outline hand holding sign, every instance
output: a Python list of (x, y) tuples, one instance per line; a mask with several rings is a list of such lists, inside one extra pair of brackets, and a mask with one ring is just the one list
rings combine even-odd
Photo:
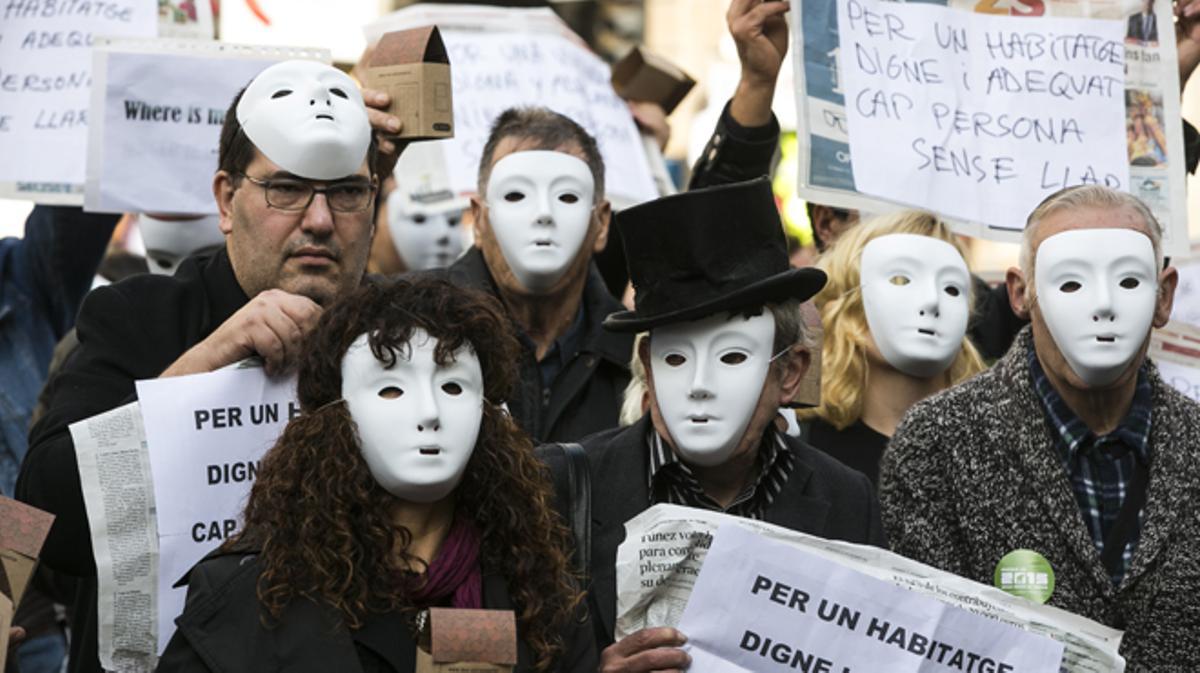
[(210, 372), (255, 355), (263, 357), (268, 373), (273, 374), (286, 371), (295, 364), (303, 337), (314, 328), (321, 313), (321, 307), (307, 297), (275, 289), (260, 293), (221, 325), (206, 339), (186, 352), (161, 374), (167, 377)]
[(664, 671), (668, 673), (685, 670), (691, 664), (691, 658), (680, 647), (686, 643), (686, 636), (674, 628), (663, 627), (642, 629), (606, 648), (601, 654), (600, 671), (604, 673), (638, 673), (652, 671)]

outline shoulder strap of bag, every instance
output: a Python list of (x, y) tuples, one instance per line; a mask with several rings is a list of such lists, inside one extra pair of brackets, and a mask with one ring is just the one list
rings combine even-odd
[(562, 453), (566, 469), (569, 510), (566, 514), (574, 536), (576, 570), (586, 579), (590, 571), (591, 548), (591, 482), (587, 456), (582, 446), (577, 443), (558, 443), (557, 446)]

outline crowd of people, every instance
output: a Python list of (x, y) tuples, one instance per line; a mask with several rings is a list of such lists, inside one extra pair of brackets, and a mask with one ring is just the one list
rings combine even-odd
[[(605, 165), (595, 139), (575, 121), (543, 107), (509, 109), (496, 119), (482, 153), (475, 195), (415, 198), (396, 162), (405, 148), (383, 95), (329, 65), (289, 60), (263, 70), (227, 107), (212, 190), (219, 218), (177, 223), (141, 214), (151, 272), (90, 289), (117, 218), (63, 207), (36, 206), (21, 239), (0, 242), (0, 490), (57, 517), (42, 552), (38, 591), (15, 621), (24, 633), (22, 672), (55, 655), (54, 601), (67, 605), (71, 672), (99, 672), (97, 570), (70, 425), (134, 400), (137, 380), (211, 372), (255, 356), (271, 375), (296, 373), (301, 411), (263, 458), (237, 533), (189, 571), (187, 604), (157, 668), (164, 673), (246, 671), (413, 671), (432, 607), (513, 609), (519, 671), (674, 671), (688, 668), (687, 633), (661, 626), (615, 640), (616, 554), (629, 520), (659, 502), (718, 511), (832, 539), (877, 546), (988, 585), (1008, 551), (1035, 549), (1056, 573), (1049, 604), (1125, 631), (1121, 649), (1132, 672), (1200, 669), (1200, 481), (1189, 470), (1200, 461), (1200, 406), (1168, 386), (1146, 355), (1151, 331), (1167, 322), (1179, 276), (1163, 254), (1161, 225), (1137, 197), (1092, 184), (1054, 192), (1028, 215), (1018, 265), (997, 288), (972, 275), (959, 237), (934, 213), (906, 211), (875, 217), (810, 203), (809, 214), (821, 256), (815, 266), (793, 268), (768, 174), (780, 131), (770, 106), (788, 45), (787, 2), (733, 0), (727, 17), (742, 67), (741, 78), (683, 192), (616, 212), (605, 196)], [(593, 258), (618, 239), (624, 253), (632, 300), (624, 306)], [(1181, 69), (1195, 68), (1194, 12), (1189, 5), (1178, 16)], [(797, 410), (801, 385), (816, 355), (821, 358), (820, 405)], [(821, 313), (822, 343), (801, 316), (809, 300)], [(579, 468), (587, 471), (590, 492), (578, 493)], [(469, 223), (474, 232), (468, 247), (456, 232)]]

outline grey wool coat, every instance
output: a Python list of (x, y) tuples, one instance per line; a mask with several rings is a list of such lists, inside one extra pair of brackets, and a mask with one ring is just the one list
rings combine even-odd
[(1200, 671), (1200, 406), (1168, 386), (1151, 364), (1152, 412), (1150, 481), (1141, 534), (1130, 568), (1119, 587), (1113, 587), (1085, 525), (1065, 468), (1057, 454), (1026, 360), (1034, 341), (1026, 326), (1006, 356), (990, 370), (912, 407), (883, 455), (880, 489), (883, 523), (894, 552), (991, 586), (996, 563), (1012, 549), (1032, 549), (1042, 554), (1054, 569), (1056, 585), (1049, 604), (1125, 631), (1121, 649), (1131, 671)]

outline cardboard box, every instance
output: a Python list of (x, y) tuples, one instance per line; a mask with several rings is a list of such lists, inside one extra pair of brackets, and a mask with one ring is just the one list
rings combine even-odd
[(9, 633), (13, 615), (31, 579), (37, 564), (38, 554), (54, 520), (54, 516), (9, 498), (0, 496), (0, 671), (5, 668)]
[(695, 80), (679, 68), (665, 59), (649, 52), (639, 45), (612, 68), (612, 83), (618, 95), (627, 100), (637, 100), (658, 103), (668, 115), (672, 112), (695, 85)]
[(436, 25), (421, 28), (391, 32), (384, 35), (374, 49), (364, 73), (364, 83), (367, 87), (387, 92), (391, 98), (389, 113), (400, 118), (404, 124), (398, 137), (411, 140), (449, 138), (454, 136), (451, 69), (446, 49)]
[(423, 647), (417, 647), (416, 673), (510, 673), (517, 662), (517, 644), (515, 614), (512, 610), (475, 610), (440, 608), (431, 608), (429, 616), (430, 646), (428, 650)]

